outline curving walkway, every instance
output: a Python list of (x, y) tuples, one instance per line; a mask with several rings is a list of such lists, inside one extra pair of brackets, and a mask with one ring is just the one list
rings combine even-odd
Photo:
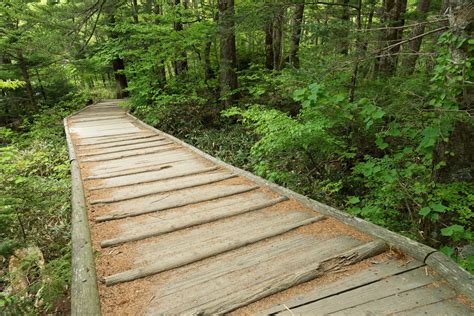
[(166, 134), (151, 128), (129, 115), (117, 105), (118, 100), (107, 100), (89, 107), (67, 119), (67, 129), (72, 145), (70, 149), (79, 163), (86, 200), (102, 313), (106, 315), (204, 314), (319, 315), (381, 315), (390, 314), (413, 315), (472, 315), (472, 278), (461, 269), (454, 268), (432, 249), (271, 184), (257, 177), (225, 164)]

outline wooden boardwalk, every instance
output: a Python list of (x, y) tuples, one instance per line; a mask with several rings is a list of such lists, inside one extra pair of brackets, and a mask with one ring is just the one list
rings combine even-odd
[[(464, 271), (445, 262), (443, 257), (432, 249), (271, 184), (252, 175), (218, 161), (166, 134), (148, 127), (119, 108), (116, 100), (107, 100), (89, 107), (65, 120), (72, 163), (80, 165), (80, 173), (72, 173), (76, 184), (73, 199), (73, 262), (74, 275), (72, 297), (74, 314), (98, 313), (92, 310), (96, 274), (102, 314), (113, 315), (249, 314), (266, 315), (383, 315), (472, 315), (472, 278)], [(86, 210), (81, 208), (83, 183)], [(93, 258), (89, 242), (88, 227), (92, 241)], [(95, 268), (87, 262), (95, 260)]]

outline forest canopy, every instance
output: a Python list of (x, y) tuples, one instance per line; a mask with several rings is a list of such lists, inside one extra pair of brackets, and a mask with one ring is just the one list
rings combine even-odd
[[(0, 200), (0, 308), (5, 305), (12, 310), (55, 312), (66, 310), (70, 267), (68, 163), (61, 119), (84, 105), (105, 98), (127, 98), (126, 104), (132, 113), (149, 124), (174, 135), (221, 159), (317, 200), (341, 209), (441, 250), (467, 270), (474, 271), (474, 124), (472, 119), (474, 98), (474, 6), (470, 0), (88, 0), (3, 0), (0, 5), (0, 183), (2, 196)], [(16, 276), (10, 268), (12, 256), (20, 260)]]

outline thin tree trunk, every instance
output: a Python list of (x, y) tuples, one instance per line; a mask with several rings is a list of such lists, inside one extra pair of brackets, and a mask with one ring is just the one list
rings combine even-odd
[[(416, 64), (418, 58), (418, 54), (420, 50), (423, 38), (420, 37), (413, 40), (408, 43), (408, 52), (412, 54), (406, 57), (403, 64), (405, 73), (409, 75), (413, 74)], [(428, 12), (430, 4), (430, 0), (419, 0), (417, 7), (417, 13), (420, 18), (416, 21), (419, 23), (426, 21), (426, 13)], [(414, 27), (411, 33), (410, 37), (415, 37), (420, 35), (424, 33), (425, 28), (425, 24), (419, 24)]]
[(355, 96), (355, 92), (357, 83), (357, 79), (359, 68), (359, 61), (358, 59), (363, 52), (365, 43), (360, 39), (360, 31), (362, 28), (362, 16), (361, 18), (362, 10), (362, 0), (358, 0), (358, 4), (356, 20), (356, 27), (358, 31), (358, 36), (356, 40), (356, 59), (354, 63), (351, 79), (351, 84), (349, 92), (349, 102), (353, 103)]
[(273, 21), (271, 20), (265, 24), (265, 57), (266, 55), (265, 61), (265, 65), (268, 70), (272, 70), (274, 69), (273, 64), (274, 66), (273, 60), (274, 62), (273, 45)]
[(43, 84), (42, 83), (42, 82), (38, 69), (35, 69), (36, 74), (40, 88), (41, 93), (44, 101), (46, 101), (46, 95)]
[(220, 83), (221, 97), (224, 101), (225, 106), (227, 107), (232, 104), (236, 97), (234, 90), (238, 87), (236, 71), (236, 66), (237, 62), (236, 55), (236, 49), (234, 27), (234, 0), (218, 0), (219, 16), (219, 24), (220, 46), (220, 56), (221, 60), (220, 67)]
[(300, 67), (299, 53), (298, 55), (301, 37), (302, 24), (304, 13), (304, 6), (305, 6), (304, 2), (296, 5), (295, 10), (293, 17), (293, 26), (291, 38), (291, 45), (290, 50), (289, 61), (290, 65), (296, 68)]
[(132, 0), (132, 16), (135, 24), (137, 24), (139, 23), (138, 12), (138, 5), (137, 0)]
[(17, 58), (19, 67), (21, 71), (22, 76), (25, 83), (25, 90), (27, 94), (29, 101), (31, 109), (35, 109), (36, 107), (36, 103), (30, 77), (26, 63), (23, 53), (21, 49), (17, 49)]
[[(165, 60), (161, 59), (158, 64), (157, 69), (156, 69), (159, 86), (162, 88), (164, 88), (166, 84), (166, 75), (165, 64)], [(161, 15), (161, 9), (159, 4), (155, 3), (154, 2), (153, 11), (153, 12), (156, 16)], [(159, 24), (160, 20), (157, 18), (154, 19), (154, 24)]]
[(385, 0), (384, 7), (384, 12), (382, 17), (384, 24), (387, 28), (382, 33), (382, 41), (385, 47), (393, 47), (382, 51), (383, 56), (379, 60), (377, 74), (380, 75), (390, 76), (395, 74), (398, 59), (397, 56), (400, 49), (400, 45), (393, 45), (400, 41), (401, 41), (403, 29), (392, 28), (405, 25), (402, 16), (406, 9), (407, 0)]
[(349, 50), (349, 24), (350, 20), (349, 9), (348, 4), (349, 6), (349, 0), (342, 0), (341, 4), (343, 5), (342, 9), (341, 24), (341, 28), (339, 32), (337, 32), (338, 38), (338, 44), (337, 51), (338, 53), (343, 55), (347, 55)]
[(284, 18), (286, 7), (280, 6), (277, 11), (273, 28), (273, 68), (276, 70), (281, 70), (282, 66), (283, 58), (282, 59), (283, 53), (283, 30)]
[[(177, 60), (175, 61), (174, 66), (176, 75), (179, 75), (186, 72), (188, 69), (187, 52), (183, 49), (181, 49), (181, 52), (177, 55), (179, 55)], [(181, 17), (179, 13), (178, 15), (178, 19), (174, 23), (174, 29), (177, 33), (183, 30), (183, 25), (181, 21), (180, 22)], [(174, 0), (175, 9), (176, 8), (181, 4), (181, 0)]]

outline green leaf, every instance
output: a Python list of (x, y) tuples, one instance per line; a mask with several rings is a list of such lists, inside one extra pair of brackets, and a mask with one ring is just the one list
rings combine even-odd
[(360, 198), (356, 196), (353, 196), (348, 199), (348, 203), (352, 204), (356, 204), (360, 202)]
[(429, 207), (425, 207), (421, 209), (420, 209), (418, 213), (420, 215), (424, 217), (425, 217), (431, 213), (431, 208)]
[(464, 227), (460, 225), (455, 224), (445, 228), (441, 229), (441, 234), (448, 237), (452, 236), (456, 234), (459, 234), (464, 232)]

